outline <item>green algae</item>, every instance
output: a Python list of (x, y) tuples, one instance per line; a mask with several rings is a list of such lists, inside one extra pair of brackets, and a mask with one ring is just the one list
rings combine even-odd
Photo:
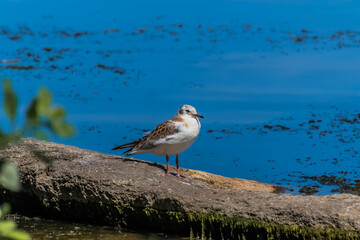
[(127, 227), (137, 229), (157, 231), (176, 234), (192, 238), (210, 239), (237, 239), (241, 240), (256, 239), (271, 239), (269, 240), (295, 239), (299, 240), (312, 239), (316, 240), (323, 239), (360, 239), (360, 233), (353, 231), (345, 231), (335, 228), (318, 228), (305, 226), (278, 224), (262, 220), (245, 218), (236, 216), (232, 217), (215, 212), (209, 213), (203, 212), (171, 211), (162, 211), (147, 207), (142, 209), (116, 206), (117, 211), (123, 218), (123, 222), (126, 222)]
[[(303, 240), (312, 239), (316, 240), (327, 239), (360, 239), (360, 232), (350, 231), (346, 231), (336, 228), (320, 228), (291, 224), (281, 224), (253, 218), (247, 218), (239, 216), (228, 216), (216, 211), (209, 212), (204, 210), (196, 212), (187, 210), (176, 204), (171, 206), (165, 203), (154, 207), (148, 204), (144, 207), (136, 201), (119, 201), (117, 205), (107, 204), (100, 202), (91, 201), (84, 203), (76, 201), (56, 201), (54, 198), (49, 201), (35, 201), (33, 197), (23, 193), (12, 193), (10, 198), (19, 212), (44, 216), (53, 219), (59, 219), (111, 226), (119, 226), (128, 229), (152, 232), (158, 232), (189, 237), (191, 239), (237, 239), (241, 240), (264, 239), (277, 240), (288, 239)], [(29, 202), (33, 207), (29, 209)], [(1, 196), (6, 194), (2, 192)]]
[[(208, 212), (204, 210), (196, 212), (187, 210), (178, 206), (173, 206), (172, 210), (168, 210), (164, 206), (156, 208), (150, 205), (144, 207), (130, 203), (126, 201), (120, 202), (116, 205), (106, 204), (102, 202), (87, 202), (86, 206), (82, 203), (73, 200), (70, 205), (68, 201), (61, 202), (44, 201), (39, 205), (34, 203), (32, 209), (37, 215), (46, 216), (57, 219), (76, 221), (111, 226), (119, 226), (127, 229), (174, 234), (187, 237), (191, 239), (237, 239), (241, 240), (264, 239), (277, 240), (288, 239), (303, 240), (312, 239), (316, 240), (327, 239), (360, 239), (360, 232), (350, 231), (346, 231), (336, 228), (320, 228), (290, 224), (279, 224), (263, 220), (238, 216), (228, 216), (216, 211)], [(18, 201), (24, 202), (24, 195), (19, 195)], [(31, 202), (29, 198), (27, 202)]]

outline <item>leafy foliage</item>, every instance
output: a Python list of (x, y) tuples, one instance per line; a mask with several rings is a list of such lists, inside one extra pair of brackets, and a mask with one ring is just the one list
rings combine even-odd
[[(4, 220), (0, 221), (0, 239), (17, 240), (29, 240), (30, 238), (29, 234), (27, 234), (27, 233), (17, 229), (16, 227), (16, 223), (14, 221), (10, 220)], [(3, 208), (5, 207), (4, 205), (6, 204), (4, 204), (0, 207)], [(2, 210), (2, 209), (0, 211), (0, 215)]]
[[(47, 132), (63, 137), (68, 137), (74, 135), (74, 128), (65, 120), (66, 112), (64, 108), (58, 106), (52, 107), (52, 93), (45, 88), (41, 88), (37, 96), (34, 97), (30, 103), (26, 111), (26, 122), (18, 129), (14, 130), (10, 133), (4, 134), (0, 128), (0, 147), (2, 147), (10, 142), (16, 141), (24, 135), (36, 136), (42, 139), (47, 139), (48, 135)], [(12, 87), (11, 82), (7, 79), (3, 79), (2, 86), (3, 84), (3, 102), (5, 113), (13, 124), (16, 124), (17, 97)]]
[(17, 108), (17, 97), (13, 89), (9, 79), (3, 79), (3, 86), (4, 94), (3, 92), (4, 98), (3, 104), (4, 106), (5, 112), (10, 119), (11, 121), (15, 121), (15, 117)]
[[(37, 96), (34, 97), (30, 103), (26, 111), (26, 120), (21, 126), (16, 129), (16, 118), (18, 102), (18, 99), (9, 79), (3, 79), (2, 83), (3, 97), (3, 107), (13, 129), (9, 132), (4, 132), (0, 127), (0, 148), (5, 146), (10, 143), (18, 140), (23, 136), (35, 136), (42, 139), (47, 139), (49, 133), (63, 137), (68, 137), (74, 135), (74, 129), (66, 120), (66, 111), (61, 107), (52, 107), (52, 96), (51, 92), (44, 88), (41, 88)], [(5, 203), (0, 206), (0, 239), (17, 240), (27, 240), (31, 238), (27, 233), (17, 229), (15, 221), (10, 220), (6, 220), (6, 216), (10, 211), (10, 205)], [(0, 159), (0, 186), (11, 191), (19, 191), (21, 187), (18, 167), (13, 163), (5, 159)]]
[(13, 163), (9, 161), (1, 160), (0, 161), (0, 185), (7, 189), (11, 190), (12, 191), (19, 191), (21, 187), (20, 182), (17, 166)]
[(26, 122), (29, 127), (31, 127), (26, 130), (34, 130), (33, 135), (37, 136), (42, 139), (46, 139), (48, 137), (46, 133), (40, 130), (43, 126), (53, 133), (59, 136), (64, 137), (72, 136), (74, 133), (74, 128), (70, 124), (66, 122), (65, 118), (66, 114), (65, 110), (61, 107), (51, 107), (52, 99), (52, 95), (47, 89), (43, 88), (39, 91), (38, 96), (33, 99), (27, 111), (27, 120)]

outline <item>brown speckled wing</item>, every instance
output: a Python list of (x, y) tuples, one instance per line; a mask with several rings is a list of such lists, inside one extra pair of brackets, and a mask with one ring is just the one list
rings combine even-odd
[(154, 142), (162, 138), (165, 138), (166, 136), (174, 134), (178, 132), (178, 130), (175, 126), (175, 122), (173, 120), (170, 120), (158, 125), (154, 130), (139, 143), (133, 148), (133, 151), (140, 150), (145, 150), (150, 149), (154, 147)]

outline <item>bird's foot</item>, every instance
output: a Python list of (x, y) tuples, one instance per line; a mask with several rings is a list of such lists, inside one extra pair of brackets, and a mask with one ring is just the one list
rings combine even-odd
[(182, 181), (189, 183), (191, 182), (191, 180), (185, 177), (180, 175), (181, 174), (176, 174), (176, 175), (172, 173), (169, 172), (164, 175), (166, 176), (175, 177), (181, 180)]
[(177, 174), (176, 177), (185, 182), (190, 183), (191, 182), (190, 179), (187, 178), (182, 176), (179, 174)]

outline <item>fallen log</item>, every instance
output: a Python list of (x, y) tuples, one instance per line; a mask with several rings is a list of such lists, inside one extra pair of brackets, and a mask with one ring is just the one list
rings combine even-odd
[(277, 186), (242, 179), (228, 178), (204, 172), (184, 169), (181, 173), (189, 179), (190, 183), (175, 177), (164, 176), (164, 165), (131, 158), (104, 154), (75, 147), (27, 138), (0, 150), (1, 157), (14, 161), (19, 166), (23, 188), (21, 192), (0, 191), (0, 202), (10, 202), (17, 213), (40, 216), (48, 218), (124, 227), (130, 229), (169, 233), (185, 236), (218, 239), (344, 239), (360, 239), (360, 196), (348, 194), (339, 194), (323, 196), (304, 196), (279, 193)]

